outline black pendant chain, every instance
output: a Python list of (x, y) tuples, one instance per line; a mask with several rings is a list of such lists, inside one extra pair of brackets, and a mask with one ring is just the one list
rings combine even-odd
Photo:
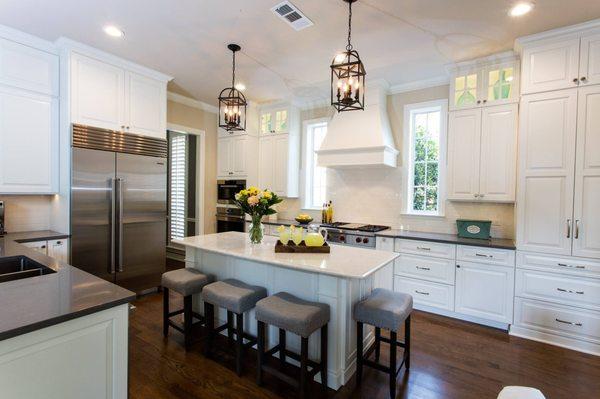
[(348, 2), (349, 6), (349, 10), (348, 29), (348, 43), (345, 50), (350, 51), (354, 48), (353, 47), (351, 43), (351, 29), (352, 9), (352, 1), (350, 1)]

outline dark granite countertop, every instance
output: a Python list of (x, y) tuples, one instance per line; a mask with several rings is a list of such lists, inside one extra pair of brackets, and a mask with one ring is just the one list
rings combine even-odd
[(16, 242), (26, 242), (67, 238), (67, 235), (49, 231), (39, 231), (24, 233), (10, 233), (0, 238), (0, 257), (24, 255), (56, 271), (55, 273), (19, 280), (0, 283), (0, 341), (20, 335), (129, 302), (135, 299), (134, 293), (74, 267), (37, 252)]
[(395, 229), (389, 229), (376, 233), (377, 236), (381, 236), (417, 240), (464, 245), (484, 247), (503, 249), (514, 250), (516, 249), (515, 242), (511, 239), (506, 239), (492, 238), (488, 240), (480, 239), (463, 238), (453, 234), (421, 232)]

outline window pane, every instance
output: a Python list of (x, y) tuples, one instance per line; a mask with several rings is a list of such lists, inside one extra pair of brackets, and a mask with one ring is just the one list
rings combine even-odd
[(426, 168), (425, 163), (416, 163), (414, 166), (414, 179), (413, 186), (424, 186), (426, 181)]
[(475, 89), (477, 86), (477, 74), (467, 75), (467, 88), (471, 89)]
[(415, 143), (415, 147), (414, 160), (417, 162), (421, 162), (426, 160), (426, 140), (422, 139), (417, 139)]
[(429, 211), (436, 211), (437, 209), (437, 194), (438, 190), (437, 187), (433, 187), (435, 188), (427, 188), (426, 193), (426, 210)]
[(420, 211), (425, 210), (424, 202), (425, 200), (425, 189), (421, 187), (415, 187), (413, 191), (413, 210)]
[(427, 164), (427, 170), (426, 185), (429, 186), (437, 186), (438, 184), (438, 163), (433, 163), (431, 162)]
[(170, 239), (183, 238), (185, 234), (186, 195), (186, 136), (182, 134), (171, 133), (170, 161), (170, 207), (169, 211), (170, 215)]
[(465, 86), (465, 78), (464, 76), (460, 76), (455, 79), (455, 90), (458, 91), (464, 90)]
[(317, 166), (317, 156), (316, 152), (320, 147), (327, 132), (327, 124), (320, 123), (308, 126), (307, 133), (307, 138), (306, 142), (309, 146), (306, 151), (306, 163), (307, 167), (306, 182), (306, 206), (313, 208), (321, 207), (326, 201), (326, 168)]

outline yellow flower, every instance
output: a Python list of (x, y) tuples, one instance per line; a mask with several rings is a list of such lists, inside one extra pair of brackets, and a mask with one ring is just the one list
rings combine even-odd
[(267, 199), (271, 199), (272, 197), (272, 193), (270, 191), (266, 190), (263, 193), (263, 197)]
[(258, 194), (260, 191), (257, 187), (251, 186), (251, 187), (247, 189), (249, 195), (253, 196), (258, 195)]
[(239, 194), (242, 195), (248, 195), (248, 190), (244, 189), (240, 191)]

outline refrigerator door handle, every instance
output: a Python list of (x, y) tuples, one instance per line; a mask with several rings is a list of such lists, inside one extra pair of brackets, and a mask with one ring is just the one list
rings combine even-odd
[(116, 271), (115, 266), (115, 234), (116, 212), (116, 179), (112, 178), (110, 180), (111, 187), (110, 188), (111, 192), (110, 205), (111, 214), (110, 219), (110, 266), (109, 273), (114, 275)]
[(118, 211), (117, 215), (118, 235), (117, 255), (118, 261), (118, 272), (123, 272), (123, 216), (123, 181), (121, 178), (117, 178), (117, 189)]

